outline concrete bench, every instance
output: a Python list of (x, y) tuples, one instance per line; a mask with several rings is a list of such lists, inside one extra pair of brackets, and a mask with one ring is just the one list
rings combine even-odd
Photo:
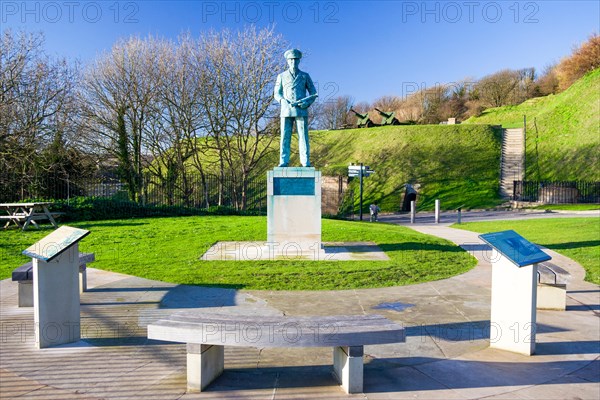
[(537, 309), (562, 310), (566, 310), (566, 285), (570, 279), (570, 275), (567, 271), (552, 263), (547, 262), (538, 263), (537, 273), (538, 277), (537, 294)]
[(206, 314), (200, 315), (183, 311), (148, 325), (148, 338), (163, 341), (187, 343), (187, 390), (192, 391), (202, 391), (224, 371), (224, 346), (236, 346), (262, 348), (271, 347), (333, 347), (333, 370), (343, 389), (348, 393), (359, 393), (363, 391), (363, 345), (370, 345), (405, 342), (405, 332), (403, 327), (379, 315), (308, 317), (244, 316)]
[[(12, 273), (12, 281), (18, 281), (18, 307), (33, 307), (33, 262), (28, 262), (13, 270)], [(95, 261), (95, 253), (79, 253), (79, 271), (80, 293), (87, 291), (87, 277), (86, 268), (88, 263)]]

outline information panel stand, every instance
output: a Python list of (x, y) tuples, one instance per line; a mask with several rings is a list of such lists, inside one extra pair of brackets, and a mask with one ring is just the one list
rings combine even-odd
[(79, 257), (78, 242), (90, 233), (89, 231), (70, 227), (62, 226), (24, 251), (23, 254), (33, 258), (33, 290), (36, 348), (43, 348), (80, 341), (80, 324)]
[(492, 287), (491, 306), (490, 347), (528, 355), (534, 354), (535, 349), (536, 323), (537, 271), (537, 263), (552, 259), (535, 245), (513, 231), (508, 231), (486, 234), (478, 236), (492, 247)]

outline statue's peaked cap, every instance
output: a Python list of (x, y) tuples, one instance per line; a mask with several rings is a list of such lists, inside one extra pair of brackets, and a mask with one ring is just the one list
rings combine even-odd
[(287, 59), (293, 58), (298, 59), (302, 58), (302, 53), (300, 50), (296, 49), (289, 49), (291, 50), (287, 50), (284, 54), (284, 57)]

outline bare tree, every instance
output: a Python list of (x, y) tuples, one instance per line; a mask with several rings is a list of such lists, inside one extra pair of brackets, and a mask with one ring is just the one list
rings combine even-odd
[(397, 111), (402, 105), (402, 99), (397, 96), (387, 95), (379, 98), (375, 100), (373, 104), (373, 108), (377, 108), (381, 110), (386, 112), (390, 112)]
[(143, 40), (135, 36), (127, 40), (117, 42), (109, 53), (103, 54), (87, 71), (84, 88), (85, 103), (84, 110), (86, 121), (85, 129), (87, 142), (96, 148), (102, 149), (118, 159), (120, 174), (127, 184), (131, 200), (140, 200), (143, 169), (147, 163), (143, 156), (147, 150), (144, 146), (146, 132), (150, 131), (151, 119), (149, 115), (152, 111), (158, 88), (154, 72), (159, 66), (159, 41), (152, 38)]
[(578, 79), (589, 72), (600, 67), (600, 37), (597, 33), (590, 36), (588, 40), (580, 46), (574, 49), (571, 55), (563, 59), (559, 64), (556, 71), (558, 77), (560, 90), (565, 90)]
[(345, 95), (330, 99), (321, 104), (318, 114), (319, 126), (323, 129), (338, 129), (343, 127), (350, 126), (353, 122), (354, 116), (350, 114), (350, 108), (352, 108), (354, 102), (352, 97)]
[(202, 122), (201, 113), (198, 101), (200, 89), (198, 82), (198, 75), (190, 61), (194, 50), (194, 41), (187, 35), (183, 35), (177, 44), (170, 42), (162, 41), (155, 44), (158, 55), (156, 68), (152, 71), (153, 79), (156, 83), (156, 96), (152, 104), (149, 127), (144, 137), (148, 148), (155, 158), (148, 166), (148, 170), (167, 195), (169, 204), (174, 204), (179, 196), (187, 206), (193, 206), (190, 202), (194, 189), (190, 176), (190, 165), (198, 150), (196, 138), (200, 130)]
[(518, 72), (510, 70), (502, 70), (502, 71), (489, 75), (479, 80), (475, 87), (475, 92), (484, 105), (488, 107), (499, 107), (504, 105), (513, 104), (514, 94), (520, 81)]
[(559, 89), (559, 81), (557, 73), (557, 64), (550, 64), (545, 67), (543, 72), (541, 76), (536, 80), (537, 90), (537, 95), (544, 96), (557, 93)]
[(216, 33), (210, 33), (201, 37), (197, 57), (197, 64), (204, 72), (200, 85), (202, 89), (200, 98), (207, 131), (218, 154), (220, 162), (221, 182), (228, 178), (232, 181), (234, 200), (237, 208), (245, 209), (247, 204), (249, 180), (260, 164), (272, 151), (271, 144), (274, 139), (268, 123), (277, 111), (273, 100), (272, 87), (276, 73), (284, 68), (282, 55), (286, 45), (282, 37), (274, 32), (273, 28), (260, 30), (250, 27), (236, 33), (226, 30)]
[(467, 79), (453, 83), (454, 84), (448, 85), (447, 100), (442, 107), (442, 117), (447, 118), (452, 117), (461, 120), (466, 118), (469, 109), (467, 104), (469, 100), (469, 96), (472, 89), (472, 81)]
[(41, 34), (13, 33), (10, 29), (2, 32), (2, 45), (0, 49), (0, 168), (6, 175), (10, 173), (18, 175), (21, 182), (21, 189), (37, 176), (43, 175), (55, 166), (58, 160), (45, 150), (53, 145), (56, 150), (58, 145), (65, 146), (66, 122), (70, 118), (68, 112), (72, 111), (74, 99), (73, 92), (77, 83), (77, 67), (61, 59), (52, 59), (45, 54), (43, 48), (43, 38)]

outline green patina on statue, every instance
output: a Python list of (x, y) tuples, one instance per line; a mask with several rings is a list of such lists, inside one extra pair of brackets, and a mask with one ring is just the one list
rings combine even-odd
[(298, 49), (290, 49), (284, 53), (289, 69), (278, 75), (274, 91), (274, 96), (281, 106), (281, 133), (280, 156), (279, 167), (288, 167), (290, 158), (290, 144), (294, 120), (296, 124), (299, 140), (299, 149), (300, 161), (303, 167), (310, 167), (310, 151), (308, 129), (308, 108), (316, 99), (318, 95), (311, 78), (308, 73), (299, 70), (298, 67), (302, 54)]

